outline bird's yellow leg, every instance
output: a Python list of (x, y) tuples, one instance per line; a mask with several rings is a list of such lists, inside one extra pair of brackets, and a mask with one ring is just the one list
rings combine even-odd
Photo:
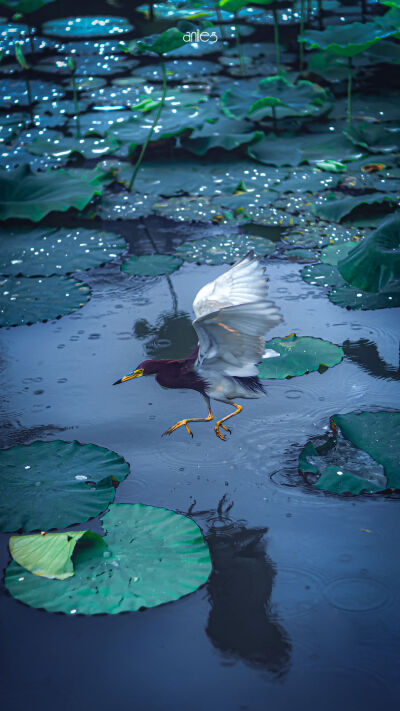
[(226, 437), (220, 431), (220, 427), (229, 432), (230, 432), (229, 428), (222, 424), (225, 421), (234, 416), (238, 414), (242, 411), (243, 407), (233, 402), (232, 404), (236, 407), (235, 411), (229, 414), (217, 422), (214, 428), (216, 434), (220, 439), (225, 440)]
[(188, 433), (193, 438), (193, 434), (190, 429), (188, 425), (189, 422), (207, 422), (213, 420), (213, 415), (211, 411), (209, 404), (208, 406), (208, 416), (205, 418), (187, 418), (177, 422), (163, 433), (163, 435), (169, 435), (181, 426), (185, 426)]

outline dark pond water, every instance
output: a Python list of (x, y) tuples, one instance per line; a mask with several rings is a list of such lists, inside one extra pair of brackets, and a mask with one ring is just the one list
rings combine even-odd
[[(397, 662), (399, 657), (398, 500), (383, 496), (338, 497), (317, 492), (300, 478), (296, 466), (299, 449), (309, 438), (327, 429), (329, 414), (399, 407), (400, 395), (397, 309), (352, 313), (331, 304), (321, 289), (312, 287), (299, 278), (300, 267), (277, 259), (268, 261), (271, 297), (279, 303), (285, 320), (270, 336), (289, 333), (312, 335), (345, 345), (346, 358), (338, 367), (285, 381), (268, 382), (266, 399), (245, 403), (244, 412), (232, 422), (232, 436), (222, 443), (208, 424), (195, 424), (193, 441), (181, 429), (168, 439), (159, 435), (182, 416), (202, 416), (204, 403), (193, 391), (163, 391), (151, 377), (112, 388), (111, 383), (147, 356), (158, 357), (187, 355), (196, 339), (191, 326), (191, 304), (196, 291), (225, 268), (185, 264), (169, 277), (139, 279), (120, 272), (117, 263), (84, 274), (94, 293), (85, 308), (58, 321), (1, 330), (2, 446), (57, 437), (105, 446), (123, 455), (131, 465), (131, 476), (117, 489), (116, 502), (142, 502), (191, 514), (205, 532), (215, 565), (208, 584), (182, 600), (140, 613), (73, 618), (28, 608), (14, 600), (2, 589), (2, 699), (6, 710), (34, 709), (142, 709), (170, 711), (315, 709), (354, 711), (392, 706), (400, 691)], [(167, 241), (174, 238), (174, 229), (154, 219), (149, 224), (150, 233)], [(133, 223), (130, 241), (138, 250), (147, 250), (141, 225)], [(8, 563), (7, 536), (2, 536), (1, 565)], [(226, 406), (216, 403), (215, 412), (225, 414)], [(179, 240), (184, 238), (184, 227), (178, 226)]]

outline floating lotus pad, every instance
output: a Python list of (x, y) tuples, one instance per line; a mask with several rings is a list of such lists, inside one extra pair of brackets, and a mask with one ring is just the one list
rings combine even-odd
[(118, 257), (126, 250), (127, 246), (124, 239), (115, 234), (101, 231), (82, 228), (72, 229), (36, 228), (29, 231), (25, 229), (9, 230), (0, 229), (0, 274), (10, 275), (39, 276), (47, 276), (70, 273), (79, 270), (85, 270), (102, 265)]
[(112, 35), (117, 36), (131, 31), (133, 27), (126, 18), (114, 16), (99, 16), (97, 17), (89, 16), (83, 17), (70, 17), (50, 20), (42, 25), (42, 29), (43, 33), (49, 36), (68, 38), (78, 38), (107, 37)]
[[(344, 218), (349, 218), (355, 209), (362, 207), (365, 212), (366, 218), (370, 212), (370, 206), (381, 206), (386, 207), (388, 211), (395, 209), (400, 201), (393, 196), (385, 195), (379, 192), (371, 194), (353, 197), (348, 197), (341, 199), (326, 200), (323, 204), (315, 206), (314, 212), (320, 217), (326, 220), (339, 222)], [(399, 196), (400, 194), (400, 185), (399, 187)]]
[(93, 545), (77, 545), (73, 562), (75, 574), (63, 581), (45, 579), (29, 572), (12, 560), (5, 575), (5, 585), (15, 598), (33, 607), (69, 614), (112, 614), (152, 607), (175, 600), (196, 590), (207, 581), (211, 571), (211, 563), (208, 548), (196, 523), (187, 517), (162, 508), (157, 508), (140, 504), (118, 504), (110, 506), (110, 510), (103, 518), (107, 550), (101, 549), (95, 540)]
[(46, 533), (18, 536), (11, 536), (9, 543), (10, 553), (14, 561), (34, 575), (52, 579), (63, 580), (74, 575), (73, 563), (71, 559), (75, 548), (79, 541), (84, 538), (86, 543), (97, 543), (106, 549), (103, 538), (97, 534), (87, 531), (70, 531), (63, 533)]
[(326, 160), (347, 161), (355, 160), (362, 157), (366, 151), (360, 147), (355, 145), (343, 135), (327, 134), (318, 134), (278, 137), (271, 133), (262, 140), (249, 147), (248, 154), (257, 161), (266, 165), (289, 166), (296, 166), (306, 163), (313, 163)]
[(336, 493), (347, 493), (357, 494), (363, 491), (373, 492), (400, 488), (400, 453), (398, 445), (400, 433), (400, 412), (390, 412), (383, 411), (375, 413), (367, 412), (334, 415), (330, 420), (333, 434), (307, 443), (299, 456), (299, 468), (302, 473), (319, 476), (318, 480), (314, 483), (314, 487)]
[(243, 257), (252, 249), (256, 256), (263, 257), (268, 255), (275, 250), (276, 245), (270, 240), (262, 237), (241, 235), (234, 235), (230, 237), (226, 236), (222, 236), (218, 238), (210, 237), (182, 244), (176, 249), (176, 254), (186, 261), (209, 265), (232, 264), (238, 259)]
[(54, 133), (54, 135), (36, 138), (33, 142), (27, 145), (27, 150), (34, 155), (49, 155), (63, 158), (66, 162), (72, 154), (77, 153), (86, 159), (100, 158), (114, 152), (118, 147), (119, 144), (116, 138), (110, 137), (104, 138), (80, 138), (64, 137)]
[(394, 30), (380, 27), (377, 23), (371, 22), (363, 23), (355, 22), (337, 26), (334, 25), (326, 27), (323, 31), (309, 30), (297, 39), (300, 42), (306, 42), (308, 49), (323, 49), (331, 54), (343, 57), (351, 58), (361, 53), (383, 38), (394, 34)]
[(121, 271), (138, 276), (157, 276), (171, 273), (179, 268), (183, 261), (175, 256), (158, 254), (153, 255), (133, 256), (121, 265)]
[(29, 219), (36, 223), (51, 212), (56, 211), (64, 212), (73, 207), (79, 210), (84, 210), (94, 195), (100, 195), (102, 191), (100, 186), (91, 182), (91, 172), (87, 171), (88, 175), (86, 179), (74, 177), (64, 170), (53, 171), (40, 174), (34, 174), (27, 164), (12, 171), (0, 171), (0, 220), (11, 218)]
[(64, 528), (70, 525), (83, 522), (105, 510), (114, 499), (115, 491), (114, 484), (123, 480), (129, 474), (129, 466), (125, 460), (113, 451), (92, 444), (82, 445), (76, 441), (68, 442), (57, 440), (46, 442), (38, 440), (29, 445), (19, 445), (0, 451), (0, 466), (1, 470), (0, 487), (0, 531), (17, 531), (48, 530), (54, 528)]
[(89, 286), (80, 281), (63, 276), (52, 276), (43, 278), (11, 277), (0, 278), (0, 327), (11, 326), (16, 326), (51, 320), (70, 313), (85, 305), (90, 298), (90, 290)]
[(298, 337), (293, 333), (290, 337), (274, 338), (266, 343), (266, 350), (271, 349), (280, 355), (276, 357), (264, 357), (262, 363), (258, 365), (259, 377), (263, 379), (282, 379), (302, 375), (314, 371), (322, 372), (340, 363), (344, 356), (342, 348), (328, 341), (311, 337)]

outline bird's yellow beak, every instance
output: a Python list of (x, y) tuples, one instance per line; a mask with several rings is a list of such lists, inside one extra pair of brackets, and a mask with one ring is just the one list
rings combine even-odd
[(113, 385), (119, 384), (128, 381), (128, 380), (142, 376), (144, 374), (144, 370), (142, 368), (138, 368), (140, 369), (135, 370), (128, 374), (124, 376), (120, 379), (113, 383)]

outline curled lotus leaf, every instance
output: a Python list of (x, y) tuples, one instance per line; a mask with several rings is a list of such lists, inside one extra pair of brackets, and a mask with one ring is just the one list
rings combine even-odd
[(400, 412), (379, 411), (375, 413), (369, 412), (356, 413), (352, 412), (341, 415), (333, 415), (330, 419), (331, 433), (307, 443), (300, 454), (299, 461), (299, 470), (305, 475), (314, 479), (313, 484), (316, 488), (338, 494), (345, 493), (358, 494), (364, 491), (370, 493), (400, 488), (400, 459), (398, 445), (400, 430)]
[(348, 128), (344, 131), (345, 135), (355, 144), (360, 146), (369, 152), (374, 153), (386, 153), (398, 152), (400, 148), (400, 130), (396, 129), (390, 129), (384, 126), (377, 125), (366, 123), (362, 123), (356, 127), (352, 126)]
[[(328, 341), (312, 337), (297, 337), (295, 333), (283, 338), (274, 338), (266, 343), (266, 355), (258, 366), (259, 377), (263, 379), (282, 379), (302, 375), (314, 371), (322, 373), (341, 362), (344, 356), (342, 348)], [(277, 354), (271, 356), (271, 350)]]
[(324, 160), (332, 159), (340, 162), (345, 161), (352, 161), (362, 157), (365, 151), (360, 147), (355, 145), (343, 135), (331, 135), (314, 133), (309, 135), (293, 136), (277, 136), (269, 133), (264, 139), (248, 147), (248, 154), (257, 161), (266, 165), (289, 166), (296, 166), (306, 163), (312, 164)]
[(29, 445), (17, 445), (0, 451), (1, 476), (0, 481), (0, 531), (28, 531), (61, 528), (86, 521), (104, 511), (114, 498), (115, 492), (115, 484), (123, 480), (129, 474), (129, 466), (123, 458), (111, 450), (91, 444), (83, 445), (76, 441), (68, 442), (59, 440), (45, 441), (38, 440)]
[(89, 286), (80, 281), (64, 276), (51, 276), (43, 278), (12, 277), (0, 277), (0, 327), (13, 326), (42, 322), (57, 318), (70, 313), (84, 306), (90, 298), (90, 290)]
[(0, 220), (5, 220), (9, 218), (17, 218), (26, 219), (37, 222), (51, 212), (64, 212), (71, 208), (83, 210), (94, 196), (101, 195), (102, 189), (100, 184), (94, 184), (91, 180), (92, 176), (77, 178), (62, 169), (35, 175), (27, 164), (14, 170), (7, 171), (0, 171)]
[(377, 23), (371, 22), (363, 23), (355, 22), (342, 25), (334, 25), (326, 27), (323, 31), (313, 30), (309, 30), (298, 38), (299, 42), (306, 43), (308, 49), (322, 49), (334, 55), (351, 58), (361, 53), (383, 38), (394, 34), (394, 29), (381, 27)]
[(138, 276), (155, 276), (169, 274), (177, 270), (182, 263), (181, 259), (174, 256), (161, 254), (155, 254), (153, 255), (133, 256), (121, 265), (121, 271), (130, 274)]
[(398, 292), (400, 297), (400, 212), (383, 222), (381, 226), (373, 232), (364, 240), (346, 255), (338, 261), (338, 269), (343, 278), (350, 284), (368, 292), (381, 292), (385, 293)]
[(394, 196), (390, 196), (380, 192), (358, 196), (353, 196), (340, 199), (327, 199), (324, 203), (315, 206), (314, 211), (318, 216), (326, 220), (338, 222), (345, 218), (347, 218), (357, 209), (362, 207), (365, 211), (366, 217), (370, 210), (371, 205), (373, 210), (376, 205), (380, 206), (389, 211), (395, 209), (398, 204), (398, 199)]
[(11, 556), (16, 563), (31, 573), (46, 578), (63, 580), (74, 575), (72, 556), (79, 541), (106, 547), (102, 537), (90, 531), (70, 531), (61, 533), (51, 533), (31, 534), (19, 536), (11, 536), (9, 542), (9, 548)]
[(31, 573), (12, 560), (6, 571), (5, 585), (14, 597), (29, 606), (67, 614), (111, 614), (148, 608), (176, 600), (196, 590), (206, 582), (211, 572), (211, 562), (208, 547), (197, 524), (187, 517), (165, 509), (139, 504), (112, 504), (108, 513), (103, 517), (104, 541), (106, 548), (99, 546), (97, 539), (84, 540), (76, 547), (73, 560), (74, 575), (61, 581), (48, 579)]

